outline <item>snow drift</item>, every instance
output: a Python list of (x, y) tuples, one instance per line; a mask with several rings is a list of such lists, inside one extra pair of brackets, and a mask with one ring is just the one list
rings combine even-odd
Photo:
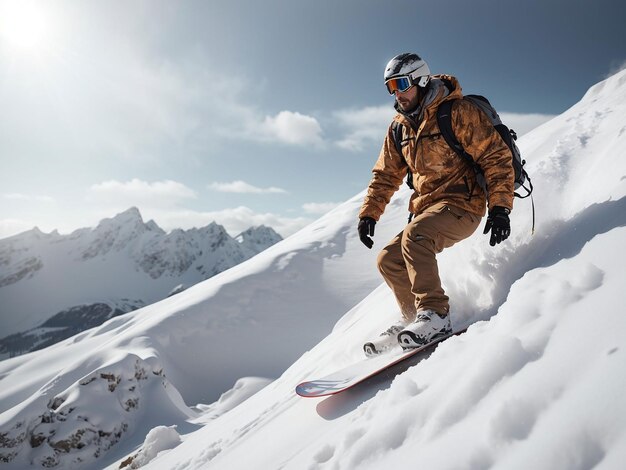
[[(492, 250), (481, 233), (442, 254), (439, 269), (452, 305), (452, 319), (458, 328), (472, 323), (466, 334), (446, 341), (428, 358), (391, 380), (383, 377), (338, 397), (305, 400), (294, 395), (294, 385), (305, 379), (322, 375), (361, 358), (361, 343), (387, 326), (399, 312), (389, 291), (381, 283), (374, 266), (376, 250), (368, 251), (359, 243), (354, 227), (362, 193), (296, 234), (250, 260), (176, 296), (107, 323), (47, 349), (0, 363), (0, 457), (11, 467), (51, 464), (58, 468), (114, 468), (139, 450), (151, 428), (176, 425), (183, 443), (166, 452), (144, 451), (147, 468), (346, 468), (376, 468), (416, 462), (436, 468), (618, 468), (626, 457), (626, 408), (621, 397), (626, 359), (620, 340), (626, 334), (623, 242), (626, 231), (626, 123), (626, 70), (591, 88), (578, 104), (518, 141), (533, 179), (538, 218), (536, 235), (532, 237), (530, 204), (515, 203), (512, 240)], [(213, 401), (241, 376), (275, 377), (281, 377), (226, 413), (203, 420), (204, 403)], [(376, 229), (376, 249), (403, 228), (408, 193), (400, 191)]]

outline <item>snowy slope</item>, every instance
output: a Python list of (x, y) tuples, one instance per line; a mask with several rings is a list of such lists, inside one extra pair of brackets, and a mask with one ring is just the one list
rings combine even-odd
[[(305, 399), (294, 396), (293, 386), (304, 378), (322, 375), (359, 358), (358, 348), (345, 352), (346, 338), (364, 338), (371, 330), (364, 320), (372, 308), (388, 307), (387, 294), (378, 290), (345, 317), (332, 334), (292, 366), (281, 378), (228, 414), (187, 437), (184, 443), (146, 468), (155, 469), (191, 468), (232, 469), (258, 468), (277, 469), (355, 469), (410, 468), (465, 469), (621, 469), (626, 458), (626, 406), (622, 395), (626, 385), (626, 352), (623, 346), (626, 323), (623, 308), (625, 297), (623, 290), (625, 253), (615, 256), (606, 248), (620, 248), (626, 234), (626, 227), (595, 237), (576, 257), (528, 273), (514, 285), (507, 301), (492, 320), (475, 324), (463, 335), (446, 341), (428, 358), (391, 381), (381, 378), (333, 398)], [(602, 321), (590, 322), (589, 317), (602, 311)]]
[[(26, 462), (72, 468), (79, 462), (90, 462), (98, 455), (94, 468), (131, 452), (156, 424), (179, 424), (180, 429), (190, 430), (189, 418), (200, 414), (184, 405), (212, 404), (241, 377), (252, 376), (277, 377), (308, 348), (313, 346), (330, 331), (338, 318), (379, 284), (378, 274), (371, 269), (377, 253), (363, 249), (354, 237), (355, 214), (361, 197), (355, 197), (294, 236), (273, 246), (251, 259), (179, 294), (104, 324), (46, 349), (0, 362), (0, 411), (0, 440), (6, 444), (0, 451), (0, 458), (9, 459), (18, 467)], [(398, 199), (389, 210), (396, 222), (386, 227), (381, 226), (380, 234), (385, 240), (400, 229), (406, 210), (405, 201)], [(89, 395), (93, 397), (93, 407), (87, 404)], [(56, 430), (62, 423), (63, 432)]]
[[(626, 386), (626, 355), (622, 345), (626, 329), (624, 282), (626, 259), (622, 246), (626, 235), (626, 158), (620, 150), (626, 143), (626, 71), (592, 88), (571, 110), (526, 136), (520, 143), (534, 177), (538, 214), (537, 235), (529, 237), (530, 211), (518, 202), (514, 217), (516, 236), (512, 244), (490, 252), (484, 248), (485, 240), (477, 236), (456, 249), (454, 260), (445, 257), (448, 288), (455, 287), (453, 301), (476, 309), (472, 320), (498, 313), (490, 321), (473, 324), (465, 335), (446, 341), (431, 357), (392, 380), (375, 380), (358, 389), (336, 397), (306, 400), (293, 396), (293, 386), (304, 379), (322, 375), (360, 358), (359, 343), (380, 329), (371, 312), (392, 312), (395, 306), (383, 285), (337, 322), (334, 332), (287, 370), (280, 379), (225, 416), (187, 437), (184, 443), (146, 468), (221, 468), (348, 469), (425, 467), (441, 469), (590, 469), (621, 469), (626, 458), (626, 408), (622, 393)], [(461, 286), (483, 298), (474, 304)], [(454, 318), (460, 324), (469, 316), (458, 311)]]
[(50, 344), (102, 323), (110, 318), (160, 300), (225, 270), (253, 256), (281, 239), (272, 229), (265, 227), (253, 227), (235, 238), (228, 235), (224, 228), (214, 223), (199, 229), (175, 230), (167, 234), (152, 221), (144, 223), (137, 208), (132, 208), (110, 219), (104, 219), (94, 229), (80, 229), (69, 235), (60, 235), (56, 232), (45, 234), (36, 229), (0, 241), (0, 354), (13, 356), (33, 349), (33, 343), (38, 341)]
[[(517, 203), (513, 218), (514, 239), (492, 250), (480, 232), (440, 256), (442, 277), (453, 304), (452, 318), (457, 327), (476, 322), (467, 333), (442, 344), (429, 358), (390, 381), (384, 378), (337, 397), (306, 400), (294, 395), (297, 382), (329, 372), (360, 358), (362, 342), (388, 325), (397, 313), (392, 297), (374, 270), (376, 250), (368, 251), (358, 241), (354, 228), (362, 193), (307, 228), (244, 263), (171, 298), (122, 317), (42, 351), (0, 362), (0, 453), (12, 469), (45, 463), (61, 468), (115, 468), (146, 441), (138, 461), (144, 464), (164, 449), (146, 468), (312, 468), (378, 468), (416, 462), (435, 468), (595, 468), (618, 469), (626, 456), (626, 408), (622, 399), (626, 358), (620, 341), (626, 334), (623, 242), (626, 231), (626, 158), (621, 150), (626, 143), (626, 70), (593, 87), (577, 105), (519, 141), (534, 179), (538, 221), (536, 236), (530, 236), (530, 203)], [(243, 376), (279, 378), (228, 412), (209, 415), (210, 403)], [(375, 249), (381, 246), (404, 224), (407, 192), (400, 192), (377, 227)], [(148, 431), (158, 425), (175, 426), (183, 441), (179, 446), (172, 428), (158, 428), (147, 437)]]

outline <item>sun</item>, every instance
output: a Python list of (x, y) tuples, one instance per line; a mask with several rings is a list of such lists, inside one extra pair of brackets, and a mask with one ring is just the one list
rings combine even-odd
[(4, 42), (13, 47), (25, 51), (37, 51), (45, 44), (47, 29), (46, 21), (43, 12), (35, 4), (25, 1), (20, 1), (16, 0), (0, 3), (0, 41)]

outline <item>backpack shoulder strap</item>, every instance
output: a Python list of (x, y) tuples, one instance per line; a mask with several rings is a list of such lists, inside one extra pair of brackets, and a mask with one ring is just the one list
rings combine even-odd
[(476, 175), (478, 185), (487, 193), (487, 187), (483, 171), (479, 164), (475, 162), (472, 156), (467, 152), (465, 150), (457, 138), (452, 127), (452, 121), (451, 116), (453, 104), (457, 100), (446, 100), (437, 108), (437, 123), (443, 137), (446, 142), (459, 156), (465, 160), (468, 165), (472, 168)]
[[(403, 129), (404, 127), (402, 124), (394, 120), (391, 125), (392, 135), (395, 147), (397, 151), (401, 158), (405, 158), (404, 157), (402, 150)], [(410, 169), (407, 163), (407, 173), (406, 184), (411, 190), (415, 190), (412, 180), (412, 174)]]
[(436, 116), (438, 127), (446, 143), (476, 171), (482, 173), (482, 171), (471, 155), (467, 153), (457, 138), (452, 127), (452, 120), (451, 116), (452, 112), (452, 108), (454, 104), (459, 99), (450, 99), (441, 103), (437, 109)]
[(457, 138), (452, 127), (452, 121), (451, 116), (453, 103), (457, 100), (444, 101), (437, 109), (437, 122), (443, 137), (446, 142), (455, 152), (469, 163), (473, 168), (478, 166), (471, 155), (467, 153)]
[(398, 122), (394, 120), (391, 125), (392, 133), (393, 137), (394, 145), (399, 154), (402, 156), (402, 146), (401, 144), (403, 136), (403, 125)]

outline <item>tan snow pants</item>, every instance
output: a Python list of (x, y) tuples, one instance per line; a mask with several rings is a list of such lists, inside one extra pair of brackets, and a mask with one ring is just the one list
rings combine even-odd
[(418, 311), (425, 310), (432, 310), (440, 314), (449, 314), (449, 299), (444, 293), (439, 275), (436, 254), (473, 234), (480, 222), (480, 217), (455, 206), (439, 203), (418, 214), (378, 255), (378, 267), (384, 279), (394, 293), (402, 314), (408, 322), (414, 320)]

